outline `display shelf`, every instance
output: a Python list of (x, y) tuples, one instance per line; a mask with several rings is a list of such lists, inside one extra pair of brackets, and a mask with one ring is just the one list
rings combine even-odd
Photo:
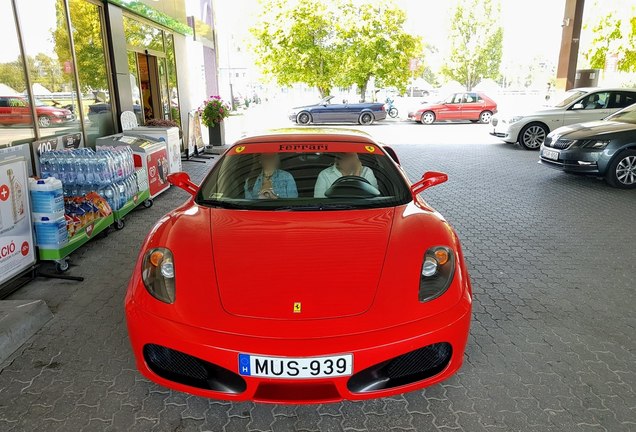
[(92, 239), (98, 234), (106, 229), (115, 222), (112, 214), (107, 216), (97, 220), (84, 227), (72, 237), (66, 245), (59, 249), (45, 249), (39, 248), (39, 258), (42, 260), (57, 261), (63, 260), (80, 247)]
[[(150, 193), (148, 189), (138, 192), (134, 197), (118, 210), (113, 210), (114, 221), (121, 221), (124, 217), (138, 206), (143, 203), (150, 199)], [(145, 204), (146, 208), (150, 205)]]

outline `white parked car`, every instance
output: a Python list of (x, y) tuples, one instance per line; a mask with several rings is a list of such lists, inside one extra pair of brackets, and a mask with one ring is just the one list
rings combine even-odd
[(636, 103), (636, 89), (628, 88), (580, 88), (567, 91), (562, 98), (552, 105), (533, 112), (509, 114), (500, 113), (493, 116), (491, 122), (494, 129), (490, 134), (500, 138), (509, 143), (518, 143), (528, 150), (538, 150), (545, 140), (548, 133), (559, 127), (579, 123), (600, 120), (627, 106)]

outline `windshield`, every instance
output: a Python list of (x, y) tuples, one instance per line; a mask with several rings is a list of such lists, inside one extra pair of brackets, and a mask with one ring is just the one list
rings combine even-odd
[(342, 210), (389, 207), (405, 204), (411, 201), (410, 189), (395, 164), (378, 146), (359, 143), (314, 143), (257, 143), (234, 147), (216, 164), (201, 185), (197, 198), (199, 204), (224, 208), (250, 210), (307, 211)]
[(634, 104), (622, 110), (617, 112), (610, 116), (605, 119), (607, 120), (616, 121), (620, 122), (636, 124), (636, 104)]
[(569, 104), (573, 102), (580, 97), (588, 93), (580, 90), (570, 90), (560, 95), (560, 97), (557, 96), (554, 103), (550, 103), (549, 105), (554, 107), (561, 108), (568, 106)]
[[(34, 99), (35, 103), (35, 106), (40, 107), (47, 106), (47, 104), (46, 104), (40, 100), (36, 98)], [(30, 99), (28, 97), (26, 98), (25, 98), (27, 102), (28, 103)]]

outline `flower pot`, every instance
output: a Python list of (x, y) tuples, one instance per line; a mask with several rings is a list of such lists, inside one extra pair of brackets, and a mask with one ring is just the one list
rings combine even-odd
[(221, 122), (212, 127), (208, 127), (209, 145), (212, 146), (223, 146), (225, 143), (224, 122)]

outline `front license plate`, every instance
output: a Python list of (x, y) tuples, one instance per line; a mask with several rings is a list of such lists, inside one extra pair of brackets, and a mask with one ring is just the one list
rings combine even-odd
[(299, 379), (314, 378), (327, 378), (352, 375), (352, 369), (353, 357), (350, 353), (336, 356), (314, 357), (295, 358), (281, 357), (272, 357), (243, 354), (239, 354), (239, 374), (246, 376), (273, 378)]
[(554, 160), (558, 160), (559, 158), (559, 154), (561, 154), (557, 151), (550, 150), (544, 149), (543, 152), (543, 156), (548, 159)]

